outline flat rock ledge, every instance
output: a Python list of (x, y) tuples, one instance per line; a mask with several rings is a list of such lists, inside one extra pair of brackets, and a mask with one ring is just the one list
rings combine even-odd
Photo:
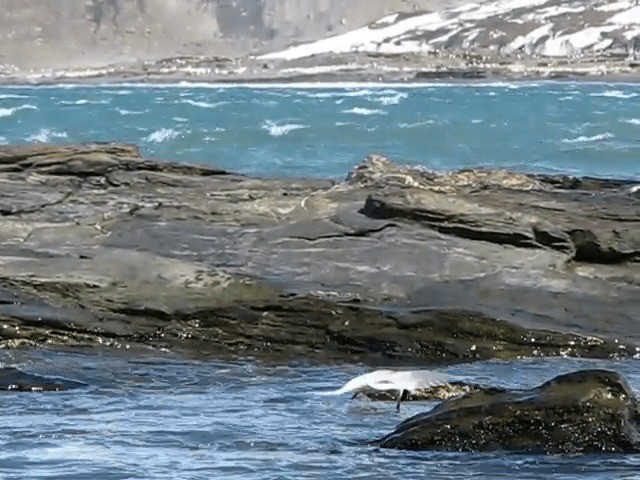
[(616, 372), (604, 370), (583, 370), (559, 376), (531, 390), (511, 391), (497, 389), (478, 391), (444, 401), (430, 411), (410, 418), (400, 424), (395, 431), (374, 443), (384, 448), (416, 450), (490, 451), (501, 450), (538, 453), (640, 453), (640, 412), (638, 401), (626, 380)]
[(170, 349), (197, 355), (260, 357), (269, 360), (363, 361), (372, 364), (452, 362), (543, 355), (606, 357), (637, 355), (640, 342), (640, 197), (632, 182), (534, 175), (480, 169), (442, 173), (400, 166), (379, 155), (371, 155), (342, 181), (250, 178), (217, 169), (144, 159), (135, 145), (97, 144), (0, 146), (0, 347), (9, 348), (32, 345)]

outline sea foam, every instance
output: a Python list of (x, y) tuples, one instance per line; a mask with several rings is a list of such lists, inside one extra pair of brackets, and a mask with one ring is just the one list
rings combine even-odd
[(38, 110), (38, 107), (34, 105), (29, 104), (26, 104), (15, 107), (7, 108), (0, 108), (0, 117), (8, 117), (12, 115), (16, 112), (22, 110)]
[(269, 135), (276, 137), (286, 135), (292, 131), (300, 129), (308, 128), (308, 126), (299, 124), (278, 124), (272, 121), (267, 121), (262, 124), (261, 128), (269, 133)]
[(630, 93), (624, 92), (620, 90), (609, 90), (599, 93), (593, 93), (589, 96), (596, 97), (616, 98), (623, 99), (628, 99), (636, 97), (638, 95), (635, 93)]
[(348, 113), (358, 115), (362, 115), (366, 116), (371, 115), (382, 115), (386, 114), (386, 112), (382, 110), (378, 109), (372, 109), (357, 107), (352, 108), (347, 110), (343, 110), (342, 113)]
[(147, 142), (160, 143), (175, 138), (181, 134), (177, 131), (169, 128), (162, 128), (153, 132), (143, 139)]
[(201, 108), (213, 109), (226, 104), (230, 102), (224, 101), (215, 102), (209, 103), (211, 102), (200, 101), (189, 99), (182, 99), (179, 103), (187, 104), (193, 106)]
[(65, 132), (60, 132), (52, 130), (46, 128), (42, 128), (37, 134), (32, 134), (25, 139), (30, 142), (37, 143), (48, 143), (55, 139), (64, 139), (68, 138), (68, 134)]
[(607, 132), (603, 133), (590, 136), (580, 136), (576, 138), (569, 139), (565, 138), (561, 140), (564, 143), (584, 143), (593, 142), (610, 139), (614, 137), (613, 133)]

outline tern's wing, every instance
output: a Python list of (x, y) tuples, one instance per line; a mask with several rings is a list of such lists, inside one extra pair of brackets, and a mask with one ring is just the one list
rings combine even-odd
[[(381, 378), (388, 374), (388, 371), (384, 370), (379, 370), (361, 375), (352, 379), (339, 389), (328, 391), (316, 392), (317, 395), (339, 395), (350, 392), (358, 391), (369, 387), (376, 388), (375, 385), (379, 382)], [(386, 390), (386, 387), (381, 389)]]
[(412, 391), (418, 389), (422, 389), (444, 384), (451, 382), (450, 376), (442, 372), (427, 370), (411, 370), (409, 371), (399, 371), (394, 373), (393, 378), (395, 384), (402, 389)]

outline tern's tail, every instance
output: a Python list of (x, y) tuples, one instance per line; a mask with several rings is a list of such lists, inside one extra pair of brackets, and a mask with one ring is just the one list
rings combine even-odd
[(324, 391), (312, 392), (316, 395), (327, 396), (331, 396), (340, 395), (348, 392), (350, 390), (344, 388), (342, 388), (335, 390), (328, 391)]

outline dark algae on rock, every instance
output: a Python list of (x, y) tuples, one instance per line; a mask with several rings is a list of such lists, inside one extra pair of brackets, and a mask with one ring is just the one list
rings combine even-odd
[(65, 391), (86, 386), (82, 383), (62, 378), (51, 378), (25, 372), (17, 368), (5, 366), (0, 368), (0, 392), (54, 392)]
[(439, 173), (396, 165), (375, 154), (356, 167), (345, 181), (252, 178), (215, 169), (144, 159), (135, 145), (98, 143), (60, 146), (48, 145), (0, 146), (0, 346), (10, 349), (26, 345), (166, 348), (216, 356), (255, 356), (267, 359), (307, 358), (322, 361), (407, 362), (432, 363), (547, 355), (610, 357), (636, 355), (640, 338), (637, 313), (640, 309), (640, 201), (625, 182), (593, 179), (584, 180), (484, 170)]
[(384, 448), (419, 450), (489, 451), (500, 450), (535, 453), (640, 453), (640, 412), (638, 402), (626, 380), (616, 372), (605, 370), (584, 370), (561, 375), (533, 389), (518, 391), (495, 389), (475, 391), (462, 396), (446, 400), (428, 412), (417, 415), (401, 423), (395, 431), (375, 443)]

